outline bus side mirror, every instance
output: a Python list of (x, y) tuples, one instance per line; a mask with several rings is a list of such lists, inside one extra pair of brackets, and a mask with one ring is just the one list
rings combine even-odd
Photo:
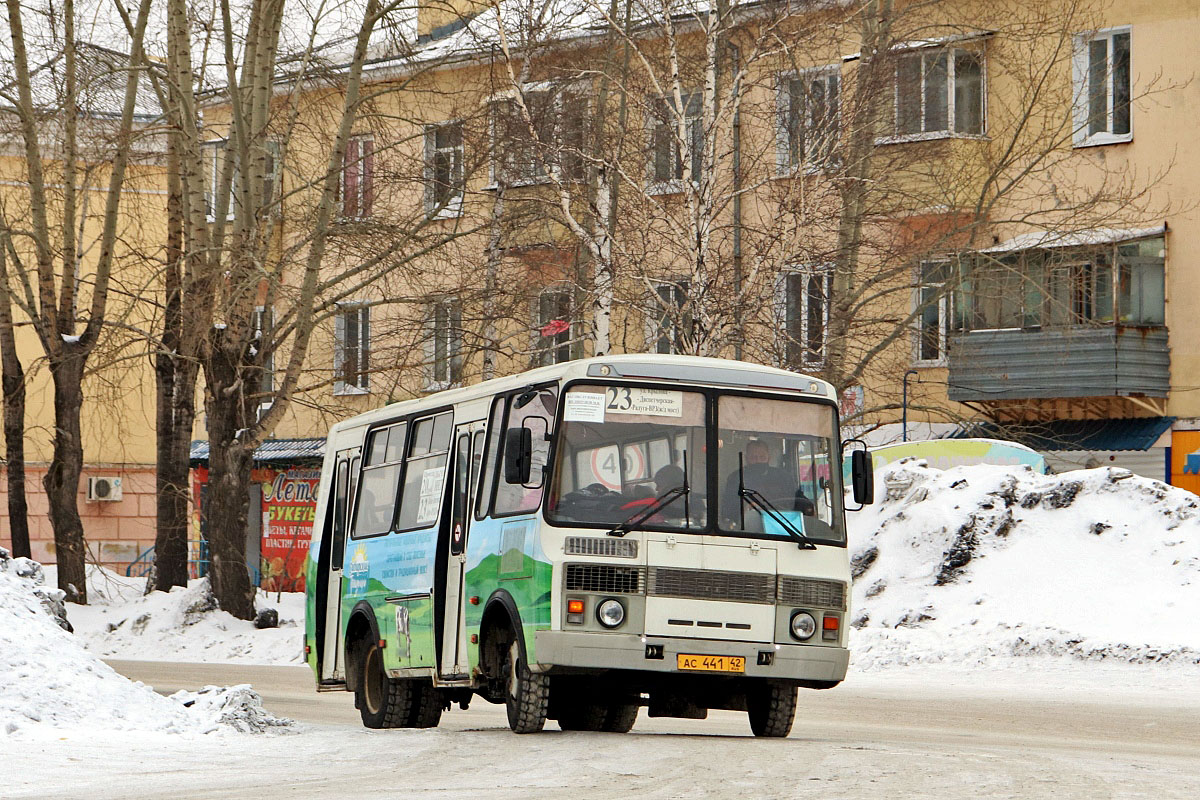
[(874, 497), (874, 487), (873, 464), (869, 453), (865, 448), (851, 452), (851, 472), (853, 500), (860, 505), (868, 505), (873, 503)]
[(505, 434), (504, 451), (504, 471), (505, 481), (510, 484), (528, 484), (530, 479), (532, 468), (532, 433), (530, 429), (525, 427), (507, 429)]

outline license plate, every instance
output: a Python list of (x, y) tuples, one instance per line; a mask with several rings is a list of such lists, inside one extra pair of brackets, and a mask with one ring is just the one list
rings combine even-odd
[(745, 658), (738, 656), (723, 656), (688, 654), (677, 654), (677, 668), (681, 670), (739, 673), (745, 673)]

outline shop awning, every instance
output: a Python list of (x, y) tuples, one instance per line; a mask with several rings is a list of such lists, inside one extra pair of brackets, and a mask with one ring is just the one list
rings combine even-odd
[(1175, 421), (1175, 417), (1153, 417), (1149, 418), (1084, 420), (1062, 420), (1014, 425), (997, 425), (993, 423), (981, 423), (963, 426), (952, 438), (988, 438), (1014, 441), (1040, 451), (1144, 451), (1150, 449)]
[[(303, 438), (301, 439), (270, 439), (264, 442), (255, 450), (254, 461), (258, 464), (299, 465), (320, 463), (323, 459), (325, 442), (324, 438)], [(190, 447), (190, 463), (192, 467), (207, 466), (209, 461), (209, 442), (205, 440), (194, 440)]]

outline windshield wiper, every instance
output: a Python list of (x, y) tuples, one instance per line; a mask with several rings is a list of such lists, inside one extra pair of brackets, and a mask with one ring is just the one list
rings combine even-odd
[(607, 532), (607, 535), (612, 536), (622, 537), (638, 526), (679, 497), (688, 495), (691, 491), (685, 480), (685, 483), (667, 490), (651, 504), (641, 511), (636, 513)]
[(738, 493), (740, 500), (741, 529), (745, 532), (745, 504), (748, 502), (762, 514), (768, 515), (782, 527), (789, 536), (797, 542), (799, 549), (806, 550), (816, 549), (816, 545), (803, 533), (758, 491), (746, 488), (744, 484), (744, 471), (742, 454), (739, 452), (739, 486)]

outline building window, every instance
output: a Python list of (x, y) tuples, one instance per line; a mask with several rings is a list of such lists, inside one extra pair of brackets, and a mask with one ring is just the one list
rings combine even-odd
[(949, 261), (929, 261), (920, 263), (916, 290), (914, 294), (916, 319), (916, 332), (915, 353), (916, 361), (929, 365), (943, 363), (946, 357), (950, 333), (956, 327), (953, 279), (953, 264)]
[(566, 286), (548, 289), (540, 293), (537, 300), (536, 363), (540, 366), (563, 363), (572, 359), (572, 316), (573, 300), (571, 288)]
[(1074, 62), (1075, 104), (1074, 117), (1075, 141), (1077, 145), (1105, 144), (1128, 141), (1132, 138), (1131, 127), (1131, 110), (1130, 29), (1126, 27), (1077, 37)]
[(985, 132), (984, 95), (984, 60), (982, 52), (956, 48), (929, 48), (899, 55), (897, 59), (894, 126), (893, 136), (905, 138), (924, 138), (955, 134), (964, 135), (981, 135)]
[(582, 180), (586, 174), (586, 140), (588, 105), (586, 97), (573, 93), (559, 93), (544, 91), (525, 91), (521, 98), (529, 115), (528, 119), (515, 99), (504, 99), (492, 103), (492, 157), (493, 183), (502, 179), (507, 183), (519, 185), (545, 182), (549, 180)]
[[(661, 99), (656, 102), (651, 137), (651, 178), (654, 184), (663, 188), (674, 186), (684, 179), (685, 161), (690, 171), (690, 179), (693, 183), (698, 182), (703, 162), (704, 133), (702, 119), (702, 95), (698, 92), (682, 94), (682, 111), (677, 109), (674, 98)], [(681, 114), (686, 142), (680, 141), (679, 128)]]
[(781, 285), (783, 297), (783, 328), (785, 332), (784, 355), (786, 368), (801, 369), (821, 366), (824, 361), (833, 283), (833, 271), (827, 267), (786, 272)]
[(370, 306), (349, 306), (336, 316), (335, 392), (348, 394), (363, 393), (369, 389), (369, 378)]
[(779, 132), (777, 164), (781, 173), (800, 168), (820, 168), (830, 164), (837, 145), (840, 95), (840, 73), (835, 66), (801, 73), (785, 75), (780, 81), (778, 101), (779, 109)]
[(342, 217), (346, 219), (363, 219), (371, 216), (374, 196), (373, 183), (374, 148), (373, 138), (369, 136), (354, 136), (347, 141), (340, 183), (340, 192)]
[[(206, 217), (210, 222), (216, 219), (218, 201), (217, 194), (227, 156), (227, 139), (208, 140), (201, 144), (205, 186), (204, 195)], [(226, 208), (226, 219), (233, 219), (235, 214), (236, 182), (236, 170), (230, 185)]]
[(692, 329), (692, 318), (688, 295), (689, 282), (685, 280), (660, 283), (655, 287), (653, 299), (657, 313), (650, 337), (656, 353), (673, 354), (688, 352)]
[(447, 388), (460, 382), (462, 375), (462, 314), (461, 305), (457, 298), (442, 298), (430, 304), (428, 315), (428, 329), (426, 341), (427, 373), (427, 390), (438, 390)]
[(1165, 265), (1163, 239), (1156, 237), (1106, 247), (1039, 249), (1016, 252), (1000, 258), (976, 257), (964, 279), (962, 292), (971, 330), (1109, 325), (1118, 322), (1131, 325), (1157, 326), (1165, 323)]
[(427, 126), (425, 132), (426, 170), (426, 208), (428, 213), (437, 216), (452, 216), (460, 214), (464, 188), (463, 157), (463, 127), (461, 122), (449, 122), (438, 125)]

